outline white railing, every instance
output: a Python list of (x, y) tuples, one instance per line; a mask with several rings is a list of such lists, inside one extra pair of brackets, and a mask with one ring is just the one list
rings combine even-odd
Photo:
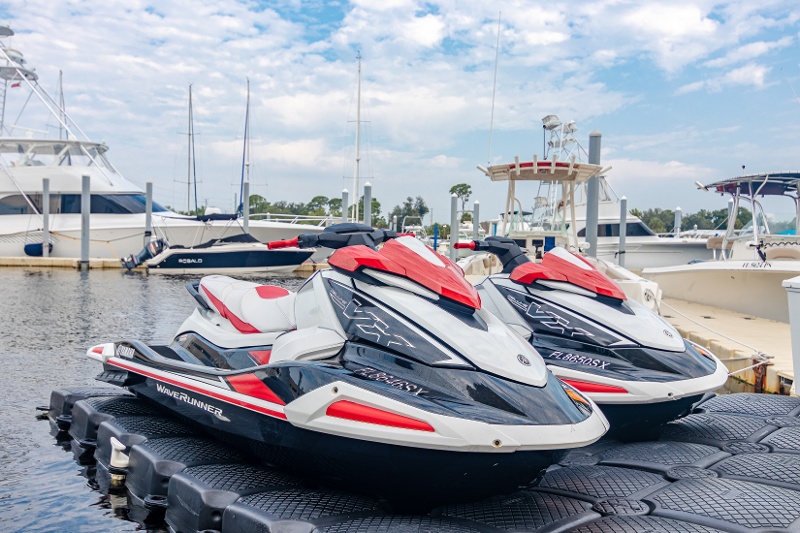
[(300, 223), (318, 226), (319, 227), (326, 227), (339, 221), (342, 217), (336, 217), (328, 215), (301, 215), (281, 213), (280, 214), (272, 213), (250, 213), (249, 220), (268, 220), (278, 222), (291, 223), (296, 224)]

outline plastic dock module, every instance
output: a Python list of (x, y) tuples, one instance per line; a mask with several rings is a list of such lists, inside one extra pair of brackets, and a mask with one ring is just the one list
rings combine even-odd
[(209, 438), (180, 437), (164, 437), (150, 439), (143, 443), (135, 445), (131, 448), (126, 483), (131, 497), (138, 504), (142, 504), (151, 499), (166, 502), (168, 484), (172, 475), (190, 466), (209, 464), (232, 463), (241, 463), (249, 460), (242, 453)]
[(129, 454), (132, 446), (136, 444), (141, 444), (151, 438), (160, 437), (177, 437), (182, 436), (186, 437), (197, 435), (197, 430), (172, 418), (157, 416), (121, 416), (102, 422), (97, 431), (97, 445), (95, 453), (95, 460), (108, 468), (112, 451), (111, 438), (115, 439), (125, 446), (124, 453)]
[(302, 486), (302, 481), (287, 474), (259, 466), (238, 464), (209, 464), (189, 467), (171, 477), (169, 484), (168, 505), (165, 520), (173, 530), (184, 532), (191, 531), (220, 530), (225, 509), (243, 496), (267, 490)]
[(51, 393), (48, 416), (60, 431), (68, 431), (72, 421), (72, 408), (77, 401), (92, 397), (104, 397), (113, 396), (117, 397), (128, 394), (121, 389), (106, 387), (77, 387), (65, 389), (55, 389)]
[(151, 527), (168, 527), (176, 533), (215, 531), (222, 533), (395, 533), (488, 533), (511, 532), (562, 533), (800, 533), (800, 398), (752, 394), (721, 395), (702, 402), (688, 416), (654, 429), (655, 440), (624, 442), (605, 439), (584, 448), (572, 450), (548, 469), (529, 487), (477, 501), (461, 502), (430, 508), (421, 500), (419, 513), (398, 509), (376, 497), (324, 486), (268, 466), (252, 464), (250, 457), (226, 444), (204, 436), (189, 423), (162, 414), (145, 414), (144, 404), (134, 398), (84, 397), (74, 392), (56, 391), (51, 398), (50, 418), (72, 413), (75, 435), (97, 434), (97, 478), (107, 471), (112, 437), (122, 444), (130, 460), (126, 481), (130, 509), (126, 515)]
[(96, 440), (98, 427), (103, 421), (112, 419), (118, 416), (152, 416), (158, 413), (157, 409), (139, 399), (132, 396), (118, 396), (116, 397), (93, 397), (76, 402), (72, 410), (72, 423), (69, 430), (70, 435), (76, 440), (81, 441), (87, 440), (92, 441)]

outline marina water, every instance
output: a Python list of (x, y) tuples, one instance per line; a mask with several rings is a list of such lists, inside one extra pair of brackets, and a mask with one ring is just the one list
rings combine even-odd
[[(0, 356), (3, 362), (0, 383), (0, 531), (58, 531), (62, 532), (141, 531), (139, 524), (127, 520), (124, 512), (117, 511), (108, 497), (91, 489), (70, 451), (58, 446), (46, 420), (37, 420), (37, 406), (47, 406), (52, 389), (80, 386), (102, 386), (93, 378), (100, 370), (96, 363), (85, 356), (86, 349), (98, 343), (128, 338), (167, 344), (196, 305), (183, 286), (196, 277), (148, 275), (140, 272), (126, 273), (120, 270), (94, 270), (87, 273), (65, 270), (0, 269)], [(295, 289), (305, 280), (301, 278), (285, 277), (252, 277), (248, 279)]]

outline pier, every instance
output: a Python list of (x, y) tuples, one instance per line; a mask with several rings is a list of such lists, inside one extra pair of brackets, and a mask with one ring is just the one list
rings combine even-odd
[[(677, 329), (682, 336), (708, 349), (723, 361), (731, 372), (737, 372), (729, 381), (729, 386), (735, 390), (755, 390), (769, 393), (794, 394), (794, 376), (790, 329), (790, 324), (676, 299), (664, 298), (659, 313)], [(765, 364), (760, 353), (770, 357)], [(737, 383), (745, 387), (740, 389)]]

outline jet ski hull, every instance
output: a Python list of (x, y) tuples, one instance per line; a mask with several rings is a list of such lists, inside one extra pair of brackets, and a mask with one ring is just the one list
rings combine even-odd
[[(245, 450), (259, 461), (299, 473), (318, 483), (380, 495), (401, 508), (413, 505), (461, 501), (509, 491), (534, 480), (544, 468), (558, 461), (569, 448), (591, 443), (604, 428), (597, 427), (601, 422), (574, 407), (570, 416), (556, 415), (547, 406), (570, 399), (553, 376), (545, 387), (532, 391), (523, 385), (502, 383), (508, 401), (526, 402), (524, 411), (536, 413), (542, 420), (528, 420), (527, 426), (510, 405), (481, 413), (478, 404), (467, 405), (466, 399), (448, 396), (455, 407), (444, 407), (427, 419), (377, 412), (387, 419), (375, 421), (376, 411), (355, 411), (341, 415), (314, 418), (313, 413), (330, 414), (335, 395), (356, 400), (366, 406), (379, 390), (383, 398), (400, 398), (413, 406), (430, 404), (423, 396), (430, 395), (433, 383), (422, 369), (412, 368), (410, 374), (417, 379), (387, 384), (401, 366), (390, 366), (393, 355), (384, 352), (385, 361), (381, 363), (377, 349), (354, 344), (345, 348), (340, 366), (315, 363), (284, 364), (236, 374), (191, 372), (146, 359), (169, 353), (169, 346), (150, 347), (134, 342), (117, 344), (115, 352), (134, 356), (108, 358), (99, 379), (123, 387), (195, 425), (200, 429)], [(455, 390), (479, 391), (490, 404), (495, 377), (464, 371), (464, 378), (454, 377), (448, 385)], [(483, 419), (479, 428), (469, 430), (478, 440), (472, 443), (459, 441), (458, 424), (475, 424), (475, 419)], [(541, 445), (518, 446), (514, 442), (523, 440), (515, 431), (542, 433)], [(377, 361), (386, 371), (363, 372), (360, 358)], [(463, 409), (471, 413), (473, 420), (455, 419), (453, 409)], [(454, 393), (442, 385), (436, 393), (443, 397)], [(454, 427), (440, 427), (435, 421), (447, 419)], [(570, 444), (561, 445), (565, 431), (570, 432)], [(415, 367), (416, 363), (398, 359), (401, 365)], [(219, 386), (225, 383), (233, 385), (234, 390)], [(396, 424), (384, 429), (380, 424)], [(575, 437), (585, 433), (585, 441)]]

